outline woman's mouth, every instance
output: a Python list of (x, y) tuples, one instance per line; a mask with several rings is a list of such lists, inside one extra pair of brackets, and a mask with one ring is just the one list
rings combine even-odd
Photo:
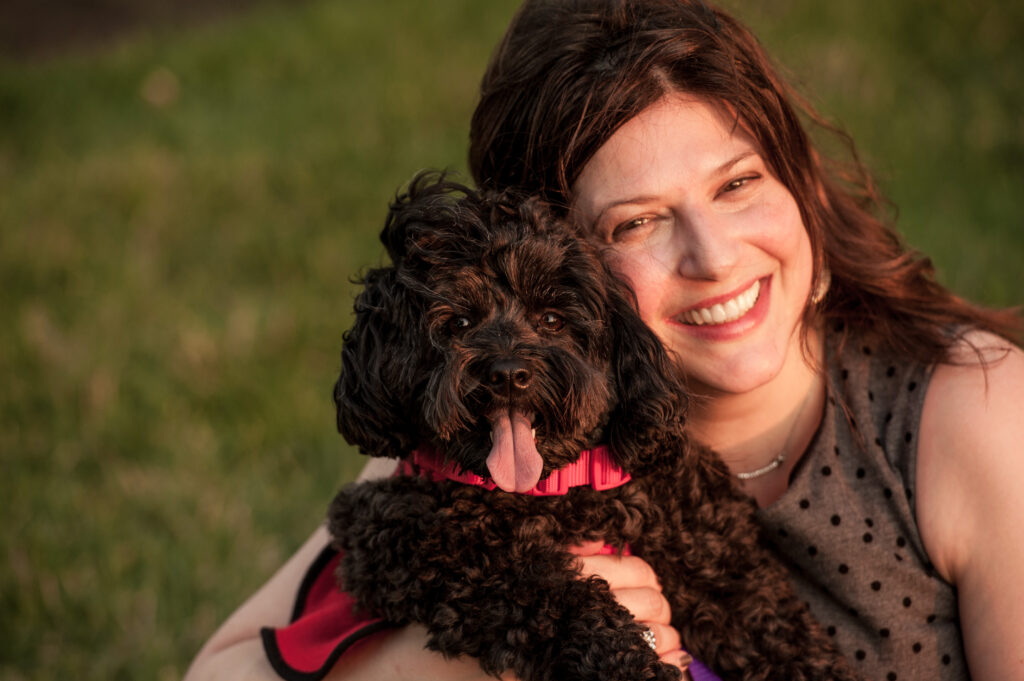
[(753, 308), (758, 299), (761, 288), (761, 280), (756, 280), (749, 288), (730, 299), (707, 307), (688, 310), (679, 314), (678, 318), (683, 324), (699, 326), (724, 324), (738, 320)]

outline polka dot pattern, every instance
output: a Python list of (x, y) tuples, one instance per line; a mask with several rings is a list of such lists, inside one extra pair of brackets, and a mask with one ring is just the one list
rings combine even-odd
[(891, 358), (885, 349), (868, 342), (847, 341), (843, 356), (836, 356), (837, 339), (830, 334), (825, 341), (829, 360), (828, 392), (822, 424), (807, 454), (797, 463), (788, 492), (771, 507), (759, 511), (759, 518), (776, 542), (775, 548), (793, 569), (794, 583), (831, 638), (864, 678), (942, 681), (967, 679), (954, 590), (931, 569), (912, 512), (918, 423), (929, 377), (927, 368)]

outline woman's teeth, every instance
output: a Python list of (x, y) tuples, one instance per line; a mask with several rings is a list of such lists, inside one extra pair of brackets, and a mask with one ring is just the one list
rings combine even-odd
[(757, 301), (760, 289), (760, 281), (758, 280), (748, 289), (734, 298), (722, 303), (718, 303), (706, 308), (688, 310), (682, 313), (680, 317), (683, 323), (695, 325), (716, 324), (721, 324), (734, 321), (746, 314), (754, 305)]

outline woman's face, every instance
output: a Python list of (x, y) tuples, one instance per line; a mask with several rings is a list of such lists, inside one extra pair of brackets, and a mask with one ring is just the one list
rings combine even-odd
[(675, 355), (697, 391), (709, 393), (746, 393), (776, 378), (786, 361), (801, 360), (800, 321), (811, 286), (813, 252), (794, 197), (769, 171), (752, 138), (720, 108), (692, 97), (674, 93), (661, 99), (622, 126), (588, 162), (573, 188), (578, 216), (610, 250), (611, 265), (630, 282), (638, 298), (641, 316)]

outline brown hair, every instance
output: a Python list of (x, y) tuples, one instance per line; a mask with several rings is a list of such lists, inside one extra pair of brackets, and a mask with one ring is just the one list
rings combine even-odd
[[(948, 360), (959, 329), (982, 328), (1014, 340), (1019, 334), (1020, 320), (1014, 312), (988, 310), (969, 304), (935, 282), (931, 260), (908, 249), (886, 220), (885, 204), (847, 136), (826, 122), (814, 108), (777, 74), (756, 38), (734, 18), (698, 0), (525, 0), (497, 47), (485, 74), (470, 133), (470, 170), (481, 188), (521, 187), (566, 210), (571, 202), (571, 187), (588, 161), (619, 127), (669, 92), (687, 93), (723, 105), (756, 140), (767, 165), (796, 198), (814, 253), (815, 282), (827, 266), (833, 283), (820, 305), (807, 304), (804, 329), (821, 314), (837, 327), (872, 335), (900, 354), (930, 362)], [(838, 137), (851, 158), (844, 165), (827, 159), (816, 150), (800, 119)]]

